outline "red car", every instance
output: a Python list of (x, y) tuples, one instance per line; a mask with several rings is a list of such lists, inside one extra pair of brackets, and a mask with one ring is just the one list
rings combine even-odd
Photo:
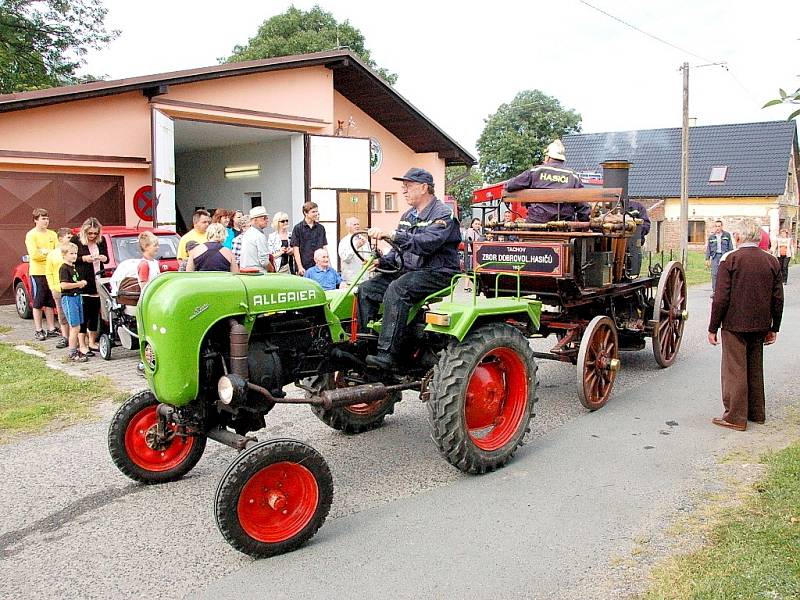
[[(135, 228), (119, 226), (105, 226), (101, 230), (109, 251), (109, 262), (104, 265), (105, 276), (110, 276), (120, 262), (127, 259), (140, 257), (141, 253), (138, 243), (138, 235), (143, 231), (152, 231), (159, 239), (159, 250), (158, 257), (162, 271), (174, 271), (178, 270), (177, 250), (180, 238), (176, 233), (168, 230), (156, 230), (145, 228)], [(28, 258), (26, 254), (13, 272), (13, 283), (15, 294), (15, 307), (20, 318), (27, 319), (32, 318), (32, 310), (31, 301), (32, 295), (30, 283)]]

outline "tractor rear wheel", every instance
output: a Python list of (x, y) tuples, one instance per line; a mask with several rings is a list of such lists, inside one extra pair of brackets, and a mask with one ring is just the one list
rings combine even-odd
[[(358, 434), (381, 426), (386, 416), (394, 412), (394, 406), (402, 397), (400, 392), (391, 392), (386, 398), (372, 402), (328, 409), (318, 406), (312, 406), (313, 413), (329, 427), (351, 434)], [(342, 372), (322, 374), (312, 387), (321, 391), (345, 387), (347, 386)]]
[(325, 521), (333, 498), (333, 480), (327, 464), (322, 456), (313, 448), (295, 440), (281, 439), (259, 443), (247, 449), (233, 461), (218, 484), (214, 502), (216, 522), (223, 537), (236, 549), (255, 558), (263, 558), (295, 550), (314, 535)]
[(429, 390), (428, 411), (432, 438), (446, 460), (462, 471), (470, 473), (484, 473), (505, 465), (511, 458), (527, 433), (535, 401), (536, 365), (526, 338), (516, 328), (504, 323), (491, 323), (479, 327), (467, 335), (462, 342), (452, 342), (443, 354), (434, 370)]
[(111, 458), (120, 471), (132, 479), (147, 484), (164, 483), (180, 479), (194, 467), (202, 456), (206, 445), (205, 436), (181, 435), (176, 425), (169, 423), (167, 428), (176, 433), (171, 439), (161, 442), (155, 437), (158, 420), (157, 409), (159, 403), (151, 391), (147, 390), (132, 395), (118, 410), (111, 421), (108, 434), (108, 445)]

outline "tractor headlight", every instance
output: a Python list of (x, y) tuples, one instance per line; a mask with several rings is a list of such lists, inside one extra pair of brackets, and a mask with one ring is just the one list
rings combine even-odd
[(247, 382), (241, 377), (235, 374), (229, 374), (220, 378), (218, 382), (218, 392), (219, 402), (227, 407), (232, 404), (237, 405), (241, 403), (246, 396), (247, 390)]
[(151, 344), (149, 343), (145, 343), (143, 355), (144, 355), (144, 361), (150, 369), (154, 371), (156, 367), (156, 362), (155, 353)]
[(427, 312), (425, 316), (425, 323), (438, 326), (447, 327), (450, 325), (451, 318), (449, 314), (444, 314), (432, 312)]

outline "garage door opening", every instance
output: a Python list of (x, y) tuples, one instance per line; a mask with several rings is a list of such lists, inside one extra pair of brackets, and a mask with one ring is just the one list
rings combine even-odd
[(302, 220), (302, 205), (308, 199), (317, 202), (320, 212), (320, 222), (326, 230), (332, 264), (338, 265), (337, 242), (344, 233), (346, 217), (358, 216), (363, 227), (369, 225), (368, 199), (371, 183), (369, 139), (304, 134), (299, 132), (172, 118), (154, 109), (154, 143), (153, 176), (155, 193), (158, 199), (157, 220), (160, 227), (175, 228), (180, 234), (192, 227), (191, 216), (197, 208), (241, 210), (246, 215), (254, 206), (264, 206), (271, 216), (281, 210), (289, 215), (290, 227)]
[[(292, 215), (305, 199), (303, 133), (175, 119), (174, 124), (174, 193), (176, 229), (180, 232), (190, 229), (192, 213), (198, 208), (239, 210), (246, 214), (253, 206), (263, 205), (271, 215), (280, 210)], [(169, 221), (159, 213), (159, 222)]]

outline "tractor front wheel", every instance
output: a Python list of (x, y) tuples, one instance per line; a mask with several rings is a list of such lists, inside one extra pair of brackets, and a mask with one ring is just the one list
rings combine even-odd
[(282, 439), (259, 443), (246, 450), (233, 461), (218, 484), (214, 501), (216, 522), (223, 537), (236, 549), (255, 558), (263, 558), (295, 550), (314, 535), (325, 521), (333, 499), (333, 480), (328, 466), (323, 457), (313, 448), (295, 440)]
[(443, 354), (434, 370), (427, 404), (432, 438), (446, 460), (462, 471), (470, 473), (484, 473), (505, 465), (511, 458), (527, 433), (535, 401), (536, 365), (526, 338), (516, 328), (504, 323), (491, 323), (475, 329), (460, 342), (452, 342)]
[(108, 434), (108, 445), (111, 458), (120, 471), (132, 479), (147, 484), (164, 483), (180, 479), (194, 467), (202, 456), (206, 445), (206, 437), (188, 435), (173, 423), (168, 423), (169, 439), (159, 441), (156, 431), (159, 417), (156, 411), (159, 403), (151, 391), (147, 390), (132, 395), (118, 410), (111, 421)]

